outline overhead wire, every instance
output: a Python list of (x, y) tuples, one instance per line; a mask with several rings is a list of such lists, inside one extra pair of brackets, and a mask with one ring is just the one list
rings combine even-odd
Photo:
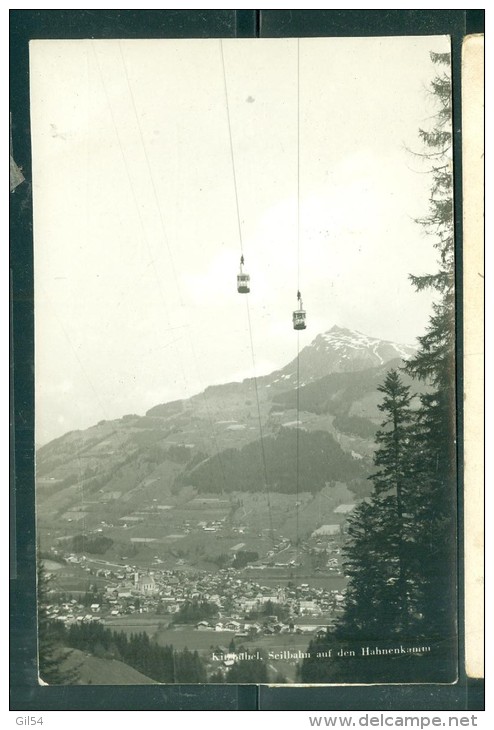
[[(144, 222), (142, 211), (137, 196), (123, 142), (117, 123), (100, 63), (93, 40), (91, 46), (95, 60), (98, 73), (112, 122), (113, 127), (119, 148), (127, 179), (141, 229), (142, 238), (145, 244), (149, 257), (150, 265), (153, 271), (157, 289), (159, 294), (168, 323), (170, 326), (170, 321), (167, 314), (168, 310), (167, 302), (164, 295), (158, 270), (156, 265), (155, 258), (148, 239)], [(178, 357), (185, 389), (187, 390), (187, 381), (185, 375), (185, 371), (178, 349), (177, 351)], [(169, 326), (166, 331), (173, 329)]]
[(220, 45), (224, 86), (224, 91), (226, 106), (228, 126), (230, 150), (232, 166), (232, 170), (236, 205), (237, 220), (239, 240), (241, 254), (243, 258), (243, 247), (242, 232), (240, 212), (235, 162), (233, 143), (232, 136), (230, 111), (229, 106), (228, 89), (225, 64), (224, 58), (223, 41), (224, 40), (220, 39)]
[(149, 242), (144, 223), (142, 211), (138, 201), (136, 192), (124, 147), (110, 99), (107, 86), (98, 56), (93, 40), (91, 44), (102, 87), (110, 114), (114, 130), (119, 147), (126, 175), (133, 200), (136, 210), (144, 242), (148, 251), (150, 264), (152, 268), (156, 282), (157, 288), (164, 308), (165, 314), (168, 310), (167, 303), (162, 288), (158, 270), (156, 264), (154, 255)]
[[(164, 295), (158, 270), (156, 264), (154, 255), (149, 242), (140, 205), (137, 196), (124, 146), (115, 116), (96, 49), (93, 41), (91, 45), (101, 83), (109, 111), (115, 134), (119, 147), (133, 201), (136, 209), (143, 239), (147, 249), (151, 266), (154, 274), (158, 291), (169, 326), (170, 325), (167, 302)], [(141, 141), (150, 172), (149, 160), (140, 126), (136, 107), (120, 44), (119, 42), (119, 50), (127, 81)], [(182, 376), (185, 391), (190, 393), (180, 351), (177, 347), (176, 352)], [(178, 283), (173, 264), (173, 260), (171, 260), (172, 267), (178, 292), (180, 293)], [(151, 174), (151, 182), (156, 195), (156, 189)], [(168, 245), (169, 254), (171, 259), (171, 252)], [(166, 233), (163, 231), (167, 243)], [(167, 331), (173, 328), (168, 327)]]
[[(134, 186), (130, 169), (120, 132), (117, 123), (97, 53), (93, 42), (91, 46), (95, 60), (101, 84), (110, 114), (115, 134), (119, 147), (133, 201), (136, 209), (143, 239), (149, 255), (150, 266), (152, 267), (156, 281), (158, 291), (163, 304), (163, 308), (169, 324), (170, 322), (167, 313), (168, 309), (167, 302), (164, 296), (158, 271), (155, 262), (155, 258), (151, 249), (145, 227), (141, 209)], [(189, 390), (182, 359), (179, 350), (176, 350), (182, 374), (183, 382), (185, 390)], [(167, 327), (165, 331), (169, 331), (182, 328), (188, 326)], [(164, 348), (180, 341), (180, 338), (167, 343)], [(141, 136), (141, 141), (143, 142), (141, 130), (139, 129)], [(136, 113), (136, 119), (138, 123), (138, 118)], [(177, 279), (175, 284), (179, 285)], [(131, 90), (129, 84), (129, 89), (132, 94)], [(145, 155), (146, 151), (144, 147)]]
[(274, 533), (271, 502), (266, 454), (262, 424), (260, 404), (256, 371), (256, 366), (253, 341), (249, 303), (247, 297), (246, 304), (249, 333), (251, 351), (254, 374), (253, 378), (254, 382), (257, 408), (260, 442), (261, 455), (266, 495), (268, 511), (269, 527), (270, 538), (274, 543)]
[[(253, 339), (249, 300), (248, 293), (246, 296), (246, 306), (250, 345), (253, 368), (254, 373), (253, 377), (256, 401), (260, 442), (260, 449), (265, 491), (268, 510), (269, 532), (271, 541), (274, 542), (274, 533), (271, 501), (264, 435), (262, 425), (262, 421), (257, 378), (256, 363)], [(228, 93), (228, 88), (222, 38), (220, 40), (220, 47), (223, 75), (224, 89), (228, 131), (229, 137), (232, 172), (234, 185), (236, 206), (236, 213), (241, 254), (241, 259), (243, 262), (243, 250), (242, 231), (238, 192), (236, 171)]]
[(297, 37), (297, 291), (300, 292), (300, 39)]
[(136, 122), (145, 159), (156, 204), (164, 241), (167, 248), (173, 277), (175, 281), (176, 288), (180, 303), (183, 308), (183, 304), (180, 288), (168, 237), (166, 232), (161, 205), (159, 199), (146, 145), (140, 122), (134, 95), (131, 85), (127, 67), (122, 49), (121, 41), (119, 41), (118, 46), (127, 85), (131, 100)]
[[(299, 505), (300, 457), (300, 334), (297, 329), (297, 379), (296, 402), (297, 415), (296, 422), (296, 563), (298, 568), (299, 560), (300, 534), (299, 531)], [(300, 39), (297, 37), (297, 293), (300, 294)]]
[[(164, 218), (145, 141), (140, 122), (136, 103), (122, 47), (121, 41), (119, 41), (118, 46), (126, 81), (127, 86), (131, 99), (135, 118), (152, 188), (156, 206), (158, 213), (162, 235), (168, 251), (172, 274), (174, 279), (180, 305), (183, 311), (185, 307), (177, 274), (170, 244), (166, 229)], [(219, 462), (223, 485), (221, 489), (222, 495), (227, 487), (226, 474), (221, 456), (207, 395), (203, 386), (202, 397), (210, 427), (210, 436), (213, 447)], [(194, 362), (197, 376), (200, 382), (200, 370), (196, 353), (190, 335), (189, 325), (187, 323), (186, 328), (189, 345)]]

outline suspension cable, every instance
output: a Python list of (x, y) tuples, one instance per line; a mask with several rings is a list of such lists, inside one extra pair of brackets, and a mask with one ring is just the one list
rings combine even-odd
[(249, 303), (248, 301), (248, 297), (246, 297), (246, 302), (248, 323), (252, 360), (254, 371), (254, 380), (256, 399), (258, 419), (260, 438), (261, 457), (263, 468), (265, 490), (267, 500), (269, 523), (270, 536), (272, 543), (275, 540), (274, 535), (270, 494), (266, 455), (262, 425), (259, 397), (256, 370), (256, 365), (253, 342)]
[[(264, 437), (262, 425), (255, 360), (249, 302), (247, 296), (246, 301), (249, 334), (252, 360), (254, 371), (254, 380), (260, 439), (261, 457), (262, 461), (267, 502), (269, 519), (270, 538), (274, 543), (274, 536), (271, 503)], [(237, 220), (239, 240), (241, 255), (241, 266), (244, 262), (242, 232), (235, 161), (229, 104), (228, 89), (224, 56), (223, 42), (220, 38), (220, 46), (223, 76), (225, 101), (226, 105), (231, 161), (235, 195)]]
[[(183, 310), (185, 308), (176, 271), (159, 198), (138, 114), (135, 99), (120, 41), (118, 45), (128, 90), (131, 98), (133, 110), (150, 179), (159, 216), (160, 225), (163, 238), (167, 247), (173, 276), (180, 304)], [(210, 435), (219, 463), (223, 481), (222, 495), (226, 487), (226, 475), (218, 443), (207, 396), (204, 387), (202, 395), (210, 427)], [(144, 231), (142, 216), (134, 191), (124, 152), (112, 112), (112, 117), (119, 142), (127, 173), (143, 230)], [(197, 358), (190, 334), (188, 323), (186, 331), (197, 374), (199, 375), (200, 371)], [(179, 354), (186, 392), (188, 389), (182, 360)], [(159, 285), (159, 278), (153, 256), (152, 263)], [(166, 305), (161, 287), (160, 291), (166, 311)], [(145, 239), (149, 249), (149, 244), (146, 236)]]
[(297, 414), (296, 419), (296, 561), (298, 565), (299, 551), (299, 493), (300, 471), (300, 464), (299, 460), (300, 454), (300, 374), (299, 351), (299, 332), (297, 332), (297, 380), (296, 403)]
[[(297, 295), (299, 298), (299, 307), (303, 307), (300, 295), (300, 39), (297, 37)], [(300, 366), (299, 358), (300, 350), (300, 340), (299, 331), (297, 331), (297, 380), (296, 403), (297, 414), (296, 419), (296, 561), (298, 569), (300, 548), (299, 543), (299, 492), (300, 470), (299, 460), (300, 452)]]
[(297, 291), (300, 292), (300, 39), (297, 37)]
[(231, 122), (229, 106), (228, 91), (224, 55), (222, 38), (220, 41), (220, 45), (222, 65), (223, 74), (224, 90), (226, 106), (228, 126), (231, 161), (235, 195), (238, 230), (240, 250), (243, 257), (243, 246), (241, 224), (239, 204), (234, 152), (232, 137)]

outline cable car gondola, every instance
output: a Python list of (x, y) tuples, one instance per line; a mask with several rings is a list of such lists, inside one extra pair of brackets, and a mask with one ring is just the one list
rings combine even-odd
[(292, 322), (293, 320), (293, 328), (296, 330), (302, 330), (306, 329), (306, 312), (303, 308), (302, 300), (300, 290), (297, 293), (297, 299), (299, 304), (299, 308), (293, 311)]
[(237, 276), (237, 289), (238, 293), (246, 294), (250, 292), (250, 275), (243, 272), (244, 258), (242, 254), (240, 261), (240, 272)]

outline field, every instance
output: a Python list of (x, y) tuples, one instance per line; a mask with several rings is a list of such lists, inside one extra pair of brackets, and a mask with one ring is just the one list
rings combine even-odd
[(180, 627), (178, 628), (169, 628), (162, 630), (157, 633), (155, 638), (160, 645), (171, 645), (177, 650), (181, 650), (187, 648), (192, 651), (196, 650), (200, 653), (209, 651), (220, 646), (228, 647), (231, 641), (234, 637), (234, 631), (203, 631), (197, 630), (191, 627)]
[[(229, 649), (233, 638), (237, 650), (242, 647), (253, 653), (257, 650), (278, 653), (284, 651), (299, 652), (306, 652), (310, 641), (313, 637), (316, 627), (316, 620), (314, 619), (314, 632), (301, 634), (277, 634), (270, 636), (261, 635), (251, 640), (243, 638), (236, 638), (233, 631), (203, 631), (197, 630), (191, 626), (177, 626), (167, 625), (169, 619), (158, 615), (130, 616), (105, 619), (104, 623), (105, 627), (114, 631), (122, 631), (129, 635), (133, 633), (145, 632), (162, 646), (172, 646), (176, 650), (180, 651), (186, 648), (192, 651), (196, 650), (207, 658), (212, 652), (220, 647)], [(278, 673), (284, 675), (288, 682), (295, 682), (297, 659), (278, 659), (268, 658), (267, 663), (272, 677)], [(113, 662), (112, 673), (119, 671), (118, 662)], [(100, 667), (90, 667), (96, 671)], [(323, 624), (326, 619), (320, 619)], [(95, 684), (99, 682), (92, 680)], [(98, 683), (107, 683), (103, 681)]]
[(105, 628), (118, 632), (122, 631), (128, 635), (144, 632), (153, 638), (157, 638), (158, 632), (165, 630), (170, 619), (161, 615), (151, 614), (133, 615), (117, 617), (106, 617), (103, 622)]
[[(198, 494), (192, 487), (184, 487), (173, 493), (163, 485), (172, 479), (176, 466), (168, 462), (157, 469), (155, 474), (142, 479), (132, 488), (126, 483), (126, 503), (121, 499), (99, 505), (99, 510), (91, 511), (96, 505), (87, 501), (65, 514), (72, 515), (70, 525), (65, 519), (56, 526), (53, 522), (43, 521), (39, 534), (43, 550), (53, 548), (71, 552), (74, 535), (85, 534), (89, 537), (105, 537), (114, 541), (104, 554), (93, 556), (103, 562), (131, 564), (143, 569), (157, 567), (173, 569), (179, 559), (182, 566), (213, 571), (233, 556), (232, 548), (242, 543), (242, 550), (257, 552), (261, 560), (271, 556), (273, 561), (287, 564), (291, 561), (301, 563), (297, 570), (277, 571), (273, 568), (245, 573), (245, 579), (269, 584), (279, 577), (280, 582), (303, 580), (313, 573), (309, 556), (298, 552), (293, 546), (297, 531), (302, 539), (308, 539), (313, 531), (322, 524), (340, 524), (346, 517), (334, 511), (339, 505), (354, 502), (353, 494), (342, 483), (329, 484), (316, 495), (301, 491), (298, 495), (298, 511), (296, 505), (297, 497), (272, 491), (270, 495), (270, 510), (267, 509), (267, 495), (263, 491), (248, 493), (232, 492), (228, 496), (211, 493)], [(328, 580), (338, 589), (343, 586), (342, 580), (331, 576), (312, 576), (310, 584), (324, 586)], [(281, 550), (274, 546), (269, 532), (272, 520), (275, 545), (280, 545), (283, 538), (292, 541), (292, 546)], [(110, 484), (105, 494), (115, 494), (116, 485)], [(80, 519), (83, 512), (87, 513), (86, 519)]]
[[(271, 636), (259, 636), (251, 640), (235, 638), (233, 632), (198, 631), (191, 628), (186, 627), (175, 629), (163, 629), (154, 636), (160, 645), (171, 645), (178, 650), (185, 648), (208, 654), (219, 646), (228, 648), (233, 638), (237, 649), (241, 646), (253, 653), (258, 649), (267, 652), (297, 651), (306, 652), (313, 634), (278, 634)], [(277, 672), (282, 674), (291, 682), (295, 681), (297, 659), (273, 659), (269, 658), (267, 663), (272, 673)]]
[(246, 580), (249, 579), (262, 585), (275, 587), (279, 585), (286, 585), (291, 582), (296, 584), (305, 583), (312, 588), (323, 588), (327, 590), (343, 590), (347, 584), (347, 580), (344, 576), (318, 575), (312, 575), (308, 574), (302, 570), (296, 571), (294, 569), (293, 574), (287, 573), (286, 569), (274, 569), (257, 570), (253, 569), (246, 570), (243, 574)]

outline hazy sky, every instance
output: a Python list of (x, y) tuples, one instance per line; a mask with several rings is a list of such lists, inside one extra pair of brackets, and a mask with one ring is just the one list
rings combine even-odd
[[(192, 395), (210, 384), (249, 377), (253, 372), (245, 296), (235, 293), (240, 247), (220, 40), (32, 41), (31, 64), (35, 249), (36, 375), (36, 417), (38, 445), (69, 430), (130, 413), (141, 413), (157, 403)], [(434, 108), (427, 86), (436, 72), (428, 52), (450, 50), (446, 37), (301, 39), (297, 84), (297, 40), (225, 40), (223, 49), (243, 248), (251, 283), (249, 303), (257, 375), (282, 366), (296, 355), (297, 340), (290, 321), (297, 290), (297, 212), (300, 217), (300, 283), (309, 326), (300, 336), (300, 348), (336, 323), (384, 339), (410, 343), (423, 332), (430, 310), (430, 295), (415, 293), (406, 276), (435, 269), (435, 250), (413, 218), (426, 212), (430, 180), (408, 148), (420, 150), (417, 128), (430, 126)], [(296, 201), (299, 168), (300, 206)]]

